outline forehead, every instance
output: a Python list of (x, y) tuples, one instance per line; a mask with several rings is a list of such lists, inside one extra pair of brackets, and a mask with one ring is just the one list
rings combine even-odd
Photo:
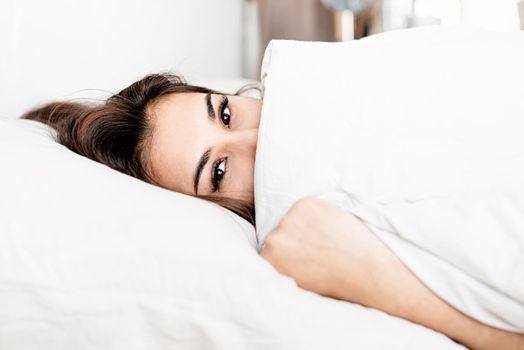
[(205, 94), (199, 93), (180, 93), (171, 94), (161, 98), (150, 107), (149, 115), (151, 120), (152, 130), (150, 148), (150, 166), (155, 180), (162, 186), (185, 193), (192, 193), (193, 183), (193, 172), (200, 155), (206, 148), (204, 131), (207, 120), (207, 110), (205, 104)]

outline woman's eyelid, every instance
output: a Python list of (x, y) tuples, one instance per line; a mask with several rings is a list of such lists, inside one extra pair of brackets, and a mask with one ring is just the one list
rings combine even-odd
[[(212, 192), (213, 192), (220, 189), (222, 185), (224, 178), (229, 175), (228, 160), (228, 156), (223, 156), (225, 157), (220, 157), (215, 160), (215, 161), (211, 163), (211, 169), (210, 184)], [(216, 190), (215, 189), (215, 173), (216, 169), (221, 168), (221, 164), (222, 166), (224, 174), (220, 180), (221, 181), (218, 181)]]
[(217, 161), (216, 160), (210, 163), (210, 175), (209, 179), (210, 191), (211, 193), (215, 192), (215, 180), (214, 182), (215, 176), (215, 170), (217, 165)]
[(223, 122), (222, 121), (222, 115), (223, 111), (227, 109), (229, 113), (227, 113), (230, 117), (230, 122), (231, 124), (232, 114), (230, 103), (230, 100), (227, 95), (223, 94), (212, 94), (212, 96), (211, 100), (213, 101), (214, 97), (218, 97), (219, 100), (212, 103), (215, 114), (218, 117), (216, 121), (221, 123), (224, 127), (225, 126)]
[[(225, 110), (230, 117), (230, 124), (232, 119), (231, 112), (230, 100), (227, 95), (217, 94), (212, 94), (211, 99), (213, 103), (214, 99), (213, 108), (217, 117), (215, 122), (219, 122), (224, 127), (229, 128), (222, 122), (222, 114)], [(218, 190), (220, 190), (223, 182), (226, 177), (230, 177), (229, 166), (229, 156), (225, 155), (221, 156), (217, 156), (213, 162), (209, 162), (210, 166), (210, 184), (211, 192), (214, 192), (215, 188), (214, 179), (215, 181), (215, 170), (221, 165), (222, 161), (224, 165), (224, 175), (218, 183)], [(214, 98), (212, 97), (218, 97), (218, 99)]]
[[(219, 108), (219, 112), (218, 114), (221, 120), (223, 125), (227, 128), (230, 128), (231, 124), (232, 117), (232, 113), (230, 104), (230, 100), (227, 95), (222, 95), (222, 100), (220, 103)], [(227, 125), (224, 122), (222, 118), (224, 114), (228, 114), (229, 118)]]

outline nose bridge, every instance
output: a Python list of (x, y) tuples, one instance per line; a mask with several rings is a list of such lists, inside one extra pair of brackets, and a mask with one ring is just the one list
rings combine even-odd
[(223, 134), (224, 141), (232, 146), (243, 147), (241, 148), (250, 147), (256, 147), (258, 135), (258, 128), (247, 128), (249, 129), (227, 130)]

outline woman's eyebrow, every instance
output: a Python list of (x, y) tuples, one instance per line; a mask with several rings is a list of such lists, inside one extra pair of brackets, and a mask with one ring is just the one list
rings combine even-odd
[(215, 114), (214, 107), (211, 100), (211, 93), (209, 93), (205, 95), (205, 100), (209, 117), (210, 119), (214, 120), (215, 118)]
[(196, 168), (196, 171), (194, 177), (194, 187), (195, 195), (198, 195), (198, 190), (199, 180), (201, 176), (201, 174), (205, 166), (209, 160), (209, 157), (211, 152), (211, 148), (204, 152), (200, 158)]
[[(194, 187), (195, 195), (198, 195), (198, 187), (201, 174), (206, 165), (209, 160), (210, 155), (211, 151), (211, 148), (209, 148), (201, 156), (197, 165), (194, 177)], [(211, 98), (211, 93), (205, 94), (205, 102), (209, 118), (214, 121), (215, 117), (215, 113)]]

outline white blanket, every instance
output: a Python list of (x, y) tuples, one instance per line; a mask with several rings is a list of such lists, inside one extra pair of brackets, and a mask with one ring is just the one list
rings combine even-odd
[(402, 260), (424, 283), (453, 306), (481, 322), (508, 330), (524, 333), (524, 33), (501, 34), (473, 30), (425, 28), (379, 35), (364, 40), (340, 44), (273, 41), (266, 51), (262, 73), (264, 98), (255, 169), (255, 196), (257, 212), (257, 228), (261, 244), (296, 199), (308, 195), (316, 195), (346, 208), (362, 219)]

